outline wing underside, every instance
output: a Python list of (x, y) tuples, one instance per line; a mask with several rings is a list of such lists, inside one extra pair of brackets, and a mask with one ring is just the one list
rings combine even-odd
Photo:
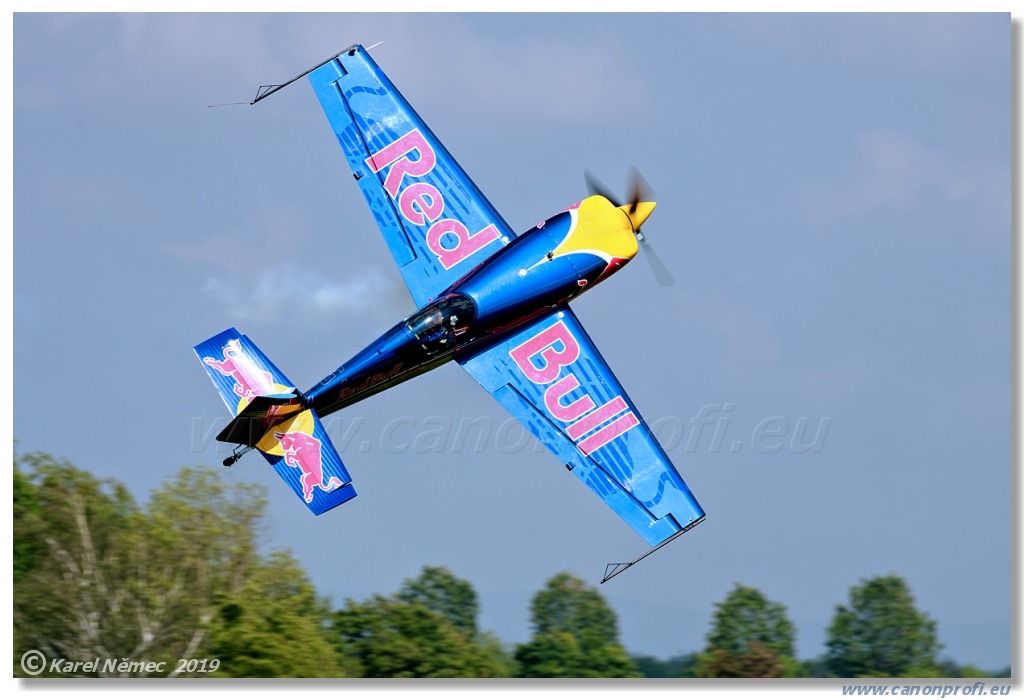
[(361, 46), (355, 46), (311, 72), (308, 76), (340, 145), (416, 304), (421, 307), (516, 236), (446, 149)]
[(700, 521), (705, 514), (574, 314), (567, 306), (543, 316), (503, 341), (459, 362), (465, 369), (541, 442), (652, 546), (658, 546)]

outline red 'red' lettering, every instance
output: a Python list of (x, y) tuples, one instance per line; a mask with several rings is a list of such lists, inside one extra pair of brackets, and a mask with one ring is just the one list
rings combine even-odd
[[(576, 361), (580, 354), (579, 344), (561, 319), (548, 328), (538, 333), (509, 352), (510, 356), (523, 373), (535, 384), (547, 384), (556, 379), (562, 368)], [(538, 367), (533, 358), (538, 355), (544, 364)], [(555, 350), (555, 344), (561, 344), (562, 350)]]
[(545, 391), (544, 398), (545, 405), (552, 416), (564, 422), (571, 422), (595, 407), (593, 399), (586, 394), (567, 405), (562, 405), (561, 400), (572, 391), (581, 386), (575, 375), (571, 373), (553, 384)]
[[(463, 223), (454, 219), (444, 219), (433, 224), (427, 232), (426, 241), (429, 248), (438, 258), (440, 262), (446, 270), (452, 267), (499, 238), (500, 234), (493, 223), (476, 233), (471, 234)], [(457, 240), (455, 246), (451, 248), (444, 247), (441, 241), (446, 234), (453, 234)]]
[[(396, 198), (403, 177), (407, 174), (413, 177), (422, 177), (432, 170), (436, 162), (436, 154), (424, 138), (418, 129), (415, 129), (368, 157), (365, 162), (375, 174), (394, 162), (385, 180), (384, 186), (392, 198)], [(414, 150), (420, 154), (416, 160), (412, 160), (408, 157)]]
[(439, 217), (443, 211), (445, 204), (441, 195), (435, 187), (428, 183), (419, 182), (410, 185), (402, 192), (399, 198), (399, 208), (403, 216), (413, 224), (421, 226), (427, 221), (433, 221)]

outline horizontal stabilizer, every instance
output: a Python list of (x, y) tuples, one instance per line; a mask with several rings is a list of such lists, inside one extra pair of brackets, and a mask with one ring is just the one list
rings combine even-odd
[(275, 470), (317, 516), (355, 497), (356, 493), (351, 483), (351, 478), (315, 412), (309, 408), (282, 422), (268, 432), (256, 446)]

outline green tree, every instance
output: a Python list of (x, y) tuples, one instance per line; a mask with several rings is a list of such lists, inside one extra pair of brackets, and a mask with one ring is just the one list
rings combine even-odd
[(477, 617), (479, 608), (476, 593), (470, 583), (453, 575), (447, 568), (425, 566), (419, 577), (405, 580), (396, 597), (400, 601), (411, 603), (417, 602), (448, 619), (458, 630), (471, 637), (477, 634)]
[(707, 636), (708, 647), (721, 649), (729, 653), (738, 655), (747, 652), (749, 642), (756, 641), (779, 656), (794, 656), (794, 627), (787, 616), (785, 606), (769, 601), (758, 589), (737, 583), (722, 602), (717, 603), (712, 622), (712, 627)]
[(732, 654), (716, 647), (700, 655), (694, 671), (695, 677), (714, 678), (780, 678), (795, 674), (796, 665), (789, 668), (785, 667), (777, 654), (760, 642), (756, 641), (748, 641), (745, 646), (746, 650), (741, 654)]
[(544, 588), (535, 595), (531, 607), (531, 616), (534, 632), (531, 641), (516, 648), (515, 658), (519, 665), (519, 674), (524, 677), (639, 677), (638, 670), (618, 641), (617, 617), (600, 594), (584, 586), (582, 580), (567, 573), (559, 573), (550, 579)]
[[(38, 649), (49, 657), (83, 662), (97, 658), (166, 663), (162, 675), (178, 675), (177, 659), (210, 656), (211, 647), (225, 653), (220, 674), (337, 675), (333, 661), (319, 669), (298, 665), (300, 652), (286, 650), (290, 644), (315, 649), (315, 638), (320, 637), (320, 652), (333, 659), (322, 630), (326, 605), (315, 605), (311, 586), (295, 562), (281, 554), (262, 560), (255, 546), (266, 502), (261, 489), (247, 484), (228, 485), (213, 470), (185, 468), (155, 491), (146, 509), (140, 508), (122, 483), (100, 479), (42, 453), (18, 457), (15, 466), (14, 548), (17, 562), (14, 591), (15, 660), (27, 649)], [(275, 646), (281, 660), (270, 670), (254, 662), (250, 649)], [(90, 675), (123, 675), (101, 667)], [(238, 668), (229, 668), (227, 656), (238, 661)], [(245, 639), (258, 639), (245, 647)]]
[(408, 602), (392, 597), (377, 595), (365, 602), (346, 601), (345, 607), (333, 614), (332, 634), (337, 652), (343, 664), (352, 668), (354, 674), (366, 677), (404, 678), (500, 677), (508, 674), (503, 654), (497, 653), (491, 641), (479, 642), (455, 626), (452, 621), (418, 601)]
[(254, 566), (240, 591), (221, 597), (208, 642), (204, 646), (203, 657), (219, 659), (221, 667), (212, 675), (242, 677), (339, 677), (345, 675), (335, 659), (334, 650), (324, 632), (330, 614), (327, 604), (318, 598), (305, 573), (290, 554), (276, 551), (265, 561)]
[(13, 489), (13, 518), (14, 526), (13, 559), (13, 573), (14, 583), (19, 582), (32, 567), (37, 557), (43, 550), (43, 544), (38, 534), (40, 509), (38, 489), (22, 471), (16, 459), (14, 466)]
[(265, 489), (253, 484), (237, 481), (227, 482), (219, 470), (185, 467), (153, 493), (149, 504), (145, 535), (148, 565), (138, 572), (150, 589), (157, 591), (168, 601), (165, 614), (169, 621), (168, 630), (179, 643), (185, 644), (184, 658), (192, 657), (203, 645), (222, 598), (240, 595), (259, 562), (256, 539), (265, 515), (266, 500)]
[(630, 657), (642, 676), (649, 678), (687, 678), (694, 677), (694, 671), (699, 656), (695, 653), (688, 653), (675, 656), (665, 660), (646, 655), (639, 655)]
[(939, 662), (935, 668), (937, 675), (933, 677), (950, 678), (981, 678), (990, 677), (990, 674), (971, 664), (962, 665), (951, 659), (947, 658)]
[(700, 654), (694, 673), (699, 677), (791, 677), (799, 674), (800, 666), (794, 659), (794, 628), (783, 605), (768, 600), (759, 590), (737, 583), (722, 602), (717, 603), (710, 630), (707, 636), (707, 648)]
[(585, 657), (578, 640), (573, 634), (567, 631), (555, 631), (535, 635), (529, 643), (517, 646), (515, 653), (515, 659), (519, 666), (519, 676), (531, 678), (575, 678), (588, 676), (584, 667)]
[(38, 649), (49, 657), (83, 661), (97, 657), (142, 656), (150, 652), (154, 639), (138, 621), (150, 619), (154, 601), (140, 590), (134, 571), (141, 558), (143, 517), (128, 491), (116, 482), (102, 481), (46, 454), (30, 454), (18, 458), (15, 468), (16, 499), (14, 529), (15, 551), (19, 556), (20, 571), (16, 571), (13, 607), (16, 657), (28, 649)]
[(935, 622), (917, 609), (911, 592), (905, 581), (895, 574), (868, 579), (851, 588), (849, 605), (838, 605), (828, 632), (826, 660), (830, 674), (840, 677), (900, 677), (932, 675), (937, 666), (936, 655), (941, 647), (937, 639)]

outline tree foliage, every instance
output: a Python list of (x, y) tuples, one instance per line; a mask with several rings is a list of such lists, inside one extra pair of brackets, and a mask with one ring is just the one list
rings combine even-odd
[[(86, 662), (97, 658), (166, 664), (160, 675), (202, 675), (177, 666), (178, 658), (219, 659), (214, 675), (242, 677), (638, 677), (785, 677), (826, 675), (848, 677), (985, 677), (985, 671), (947, 659), (939, 662), (936, 623), (917, 609), (907, 584), (896, 574), (868, 579), (851, 588), (849, 604), (839, 605), (828, 629), (827, 653), (804, 663), (795, 661), (795, 632), (784, 607), (756, 589), (738, 584), (715, 607), (704, 651), (662, 660), (647, 656), (629, 657), (620, 643), (617, 617), (600, 594), (566, 572), (553, 576), (531, 601), (532, 638), (510, 654), (495, 636), (478, 628), (479, 601), (473, 586), (444, 567), (426, 566), (391, 596), (377, 595), (332, 611), (293, 556), (283, 552), (261, 553), (256, 543), (264, 521), (265, 496), (258, 486), (222, 480), (219, 471), (185, 467), (154, 491), (148, 503), (140, 507), (122, 483), (101, 479), (40, 452), (15, 458), (13, 480), (14, 673), (22, 653), (35, 648), (51, 659)], [(137, 665), (129, 669), (81, 669), (85, 675), (143, 675), (155, 673)], [(71, 675), (66, 673), (45, 668), (43, 675)], [(1009, 676), (1009, 667), (992, 675)]]
[(584, 586), (582, 580), (567, 573), (560, 573), (551, 578), (543, 589), (536, 594), (531, 605), (531, 619), (534, 631), (531, 641), (517, 647), (515, 655), (521, 677), (637, 677), (640, 673), (618, 641), (617, 617), (600, 594)]
[(794, 659), (794, 627), (788, 618), (784, 606), (770, 601), (757, 589), (737, 583), (722, 602), (716, 604), (705, 650), (699, 657), (695, 670), (697, 677), (782, 677), (798, 675), (799, 666)]
[(209, 641), (204, 645), (206, 657), (219, 659), (220, 667), (214, 675), (241, 677), (337, 677), (345, 675), (325, 634), (324, 626), (329, 618), (329, 608), (325, 601), (319, 600), (305, 573), (291, 555), (283, 552), (275, 552), (266, 560), (254, 566), (241, 590), (220, 598)]
[(936, 656), (941, 646), (937, 639), (935, 622), (916, 608), (911, 591), (903, 579), (895, 574), (868, 579), (851, 588), (849, 605), (839, 605), (828, 630), (826, 661), (829, 672), (838, 677), (888, 677), (932, 675), (937, 666)]
[(120, 484), (100, 481), (65, 462), (59, 462), (46, 455), (34, 454), (21, 457), (15, 467), (16, 498), (20, 501), (15, 509), (14, 536), (20, 561), (14, 591), (15, 650), (34, 648), (50, 657), (84, 661), (96, 657), (147, 656), (155, 652), (154, 645), (168, 636), (161, 623), (168, 622), (169, 597), (150, 591), (138, 572), (146, 570), (144, 519), (130, 494)]
[(13, 483), (13, 520), (15, 529), (13, 547), (13, 573), (14, 583), (18, 583), (31, 568), (44, 548), (37, 534), (39, 530), (40, 507), (37, 488), (21, 470), (17, 461), (14, 466)]
[(748, 641), (745, 646), (747, 650), (740, 654), (731, 653), (719, 648), (715, 648), (701, 655), (696, 668), (696, 676), (708, 678), (780, 678), (785, 676), (785, 670), (777, 654), (760, 642), (756, 641)]
[(476, 621), (479, 609), (476, 592), (468, 581), (455, 577), (447, 568), (426, 566), (417, 578), (405, 580), (396, 597), (400, 601), (411, 603), (421, 603), (427, 608), (445, 617), (461, 632), (472, 637), (477, 634), (477, 625)]
[[(147, 508), (140, 508), (122, 484), (96, 477), (42, 453), (20, 456), (15, 465), (15, 568), (14, 610), (16, 658), (26, 649), (40, 649), (48, 658), (78, 661), (121, 659), (165, 664), (161, 675), (181, 674), (177, 660), (209, 655), (212, 645), (227, 654), (223, 626), (230, 622), (223, 612), (244, 600), (258, 620), (257, 631), (270, 625), (283, 634), (286, 627), (319, 632), (323, 616), (297, 623), (310, 610), (297, 605), (287, 609), (287, 622), (281, 622), (286, 607), (297, 602), (280, 591), (298, 586), (307, 599), (312, 590), (296, 565), (275, 557), (265, 563), (257, 553), (256, 536), (264, 515), (265, 498), (261, 489), (248, 484), (227, 485), (213, 470), (185, 468), (155, 491)], [(218, 672), (233, 675), (293, 675), (298, 672), (287, 654), (281, 653), (276, 664), (231, 669), (226, 658)], [(100, 668), (88, 673), (99, 676), (124, 674)], [(132, 670), (128, 675), (147, 675), (147, 670)], [(253, 618), (239, 615), (235, 623)]]
[(351, 667), (355, 675), (367, 677), (398, 678), (500, 677), (507, 674), (507, 663), (503, 654), (488, 641), (478, 641), (458, 628), (452, 621), (418, 601), (408, 602), (392, 597), (377, 595), (365, 602), (347, 601), (345, 607), (334, 613), (332, 627), (336, 650), (343, 663)]
[(389, 597), (378, 595), (361, 603), (350, 600), (332, 616), (331, 635), (341, 663), (355, 675), (370, 677), (506, 677), (511, 675), (512, 660), (494, 635), (478, 631), (477, 620), (478, 609), (477, 594), (470, 583), (457, 577), (446, 568), (425, 566), (417, 578), (405, 580), (397, 593)]
[(758, 589), (737, 583), (722, 602), (716, 604), (711, 627), (706, 639), (709, 649), (719, 649), (735, 655), (746, 653), (750, 642), (755, 642), (779, 656), (794, 656), (794, 626), (788, 618), (784, 606), (768, 600)]
[(640, 655), (632, 656), (631, 659), (641, 675), (648, 678), (687, 678), (694, 677), (694, 670), (699, 656), (695, 653), (686, 653), (663, 660), (649, 655)]

